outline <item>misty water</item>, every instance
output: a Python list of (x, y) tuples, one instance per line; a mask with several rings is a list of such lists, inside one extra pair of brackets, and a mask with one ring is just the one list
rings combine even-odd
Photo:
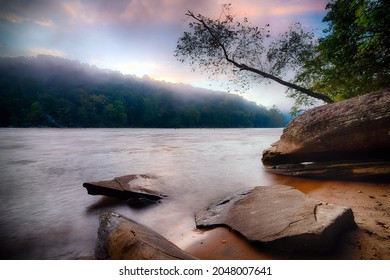
[[(231, 192), (256, 186), (272, 184), (272, 176), (264, 171), (261, 162), (261, 152), (280, 137), (282, 129), (19, 129), (0, 129), (0, 254), (2, 259), (75, 259), (93, 256), (99, 222), (99, 214), (103, 211), (114, 211), (150, 227), (184, 249), (190, 244), (183, 236), (195, 230), (194, 213), (207, 205), (214, 199)], [(146, 174), (156, 176), (157, 187), (169, 196), (159, 203), (143, 209), (132, 208), (116, 200), (106, 200), (100, 196), (89, 196), (82, 184), (88, 181), (108, 180), (127, 174)]]

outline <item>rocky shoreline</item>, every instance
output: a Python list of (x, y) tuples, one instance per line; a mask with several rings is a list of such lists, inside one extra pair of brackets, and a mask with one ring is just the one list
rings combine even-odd
[[(356, 228), (351, 208), (326, 203), (310, 197), (292, 187), (280, 185), (269, 187), (257, 187), (251, 190), (232, 194), (212, 203), (205, 209), (199, 211), (195, 217), (197, 228), (225, 226), (240, 234), (248, 241), (260, 244), (269, 248), (287, 252), (327, 252), (333, 248), (336, 241), (343, 233)], [(115, 213), (101, 213), (96, 252), (96, 259), (194, 259), (194, 257), (180, 249), (162, 236), (151, 229)]]
[(286, 126), (280, 139), (263, 152), (262, 161), (267, 170), (276, 174), (328, 179), (334, 178), (360, 180), (390, 179), (390, 88), (344, 101), (325, 105), (312, 109), (300, 115), (294, 119)]
[[(149, 228), (115, 213), (103, 213), (100, 218), (95, 258), (100, 259), (390, 259), (390, 185), (385, 182), (372, 182), (316, 180), (290, 176), (273, 175), (276, 186), (264, 186), (232, 194), (213, 202), (205, 209), (200, 209), (194, 218), (199, 228), (183, 234), (183, 238), (193, 241), (180, 249), (174, 240), (169, 241)], [(325, 220), (337, 225), (337, 230), (331, 230), (332, 234), (326, 233)], [(266, 233), (266, 239), (253, 238), (253, 230), (257, 235)], [(145, 181), (135, 179), (143, 176), (129, 176), (137, 182)], [(338, 214), (334, 215), (329, 209), (335, 209)], [(146, 212), (149, 205), (142, 204)], [(266, 240), (271, 235), (275, 241)], [(248, 225), (251, 232), (247, 233)], [(138, 203), (131, 200), (138, 207)], [(256, 194), (250, 197), (251, 192)], [(128, 201), (123, 201), (130, 206)], [(301, 233), (306, 230), (306, 235)]]
[[(280, 176), (275, 175), (275, 180), (281, 184), (295, 186), (300, 192), (329, 204), (343, 205), (352, 210), (356, 228), (351, 227), (334, 238), (334, 245), (323, 251), (282, 250), (277, 247), (265, 245), (259, 242), (252, 242), (242, 235), (226, 226), (217, 226), (209, 228), (202, 228), (183, 233), (183, 239), (191, 240), (191, 243), (179, 249), (183, 255), (182, 259), (192, 258), (197, 259), (293, 259), (333, 259), (337, 260), (350, 259), (369, 259), (386, 260), (390, 259), (390, 193), (389, 184), (385, 183), (342, 181), (314, 181), (310, 179)], [(138, 226), (132, 228), (134, 221), (126, 221), (127, 225), (122, 224), (124, 217), (116, 214), (104, 213), (103, 217), (109, 214), (113, 220), (110, 224), (106, 222), (105, 218), (101, 218), (101, 225), (99, 231), (95, 258), (102, 259), (167, 259), (166, 254), (145, 252), (149, 247), (153, 248), (157, 246), (138, 246), (147, 243), (144, 239), (145, 233), (137, 230)], [(154, 244), (167, 244), (177, 250), (176, 240), (167, 241), (164, 237), (150, 229), (148, 236), (158, 236)], [(110, 240), (111, 245), (104, 245), (110, 249), (111, 255), (101, 253), (103, 248), (101, 244), (108, 244), (106, 240)], [(107, 226), (111, 228), (112, 235), (107, 234)], [(112, 231), (114, 224), (123, 225)], [(158, 252), (166, 250), (165, 248), (159, 248)], [(137, 233), (140, 240), (134, 238)], [(169, 259), (179, 259), (171, 257), (171, 252)], [(106, 231), (105, 235), (102, 235), (102, 231)]]
[(284, 185), (276, 185), (274, 186), (261, 186), (248, 191), (236, 193), (212, 203), (208, 208), (197, 213), (195, 217), (197, 228), (224, 225), (240, 234), (249, 241), (259, 243), (272, 249), (290, 252), (326, 252), (333, 248), (336, 240), (345, 232), (357, 228), (351, 208), (328, 203), (309, 197), (295, 188)]
[[(195, 216), (196, 228), (214, 228), (213, 240), (218, 240), (219, 236), (214, 234), (217, 229), (225, 237), (216, 243), (199, 236), (189, 247), (181, 249), (151, 229), (115, 213), (103, 213), (100, 218), (96, 255), (97, 259), (208, 259), (212, 256), (211, 252), (219, 252), (222, 246), (226, 247), (223, 254), (214, 254), (214, 259), (244, 259), (249, 258), (262, 259), (272, 255), (271, 259), (297, 259), (304, 258), (327, 259), (390, 259), (390, 187), (389, 183), (390, 172), (390, 90), (384, 90), (345, 101), (312, 109), (294, 119), (284, 130), (280, 140), (263, 152), (262, 160), (266, 169), (274, 174), (276, 185), (257, 187), (225, 196), (213, 202), (205, 209), (199, 209)], [(144, 201), (156, 202), (166, 197), (151, 183), (153, 178), (139, 174), (122, 176), (109, 181), (83, 183), (89, 194), (114, 196), (124, 200), (130, 207), (149, 206)], [(237, 255), (243, 245), (251, 250), (250, 256), (245, 254)], [(230, 244), (228, 238), (236, 241)], [(314, 181), (304, 177), (319, 179)]]
[(316, 180), (304, 178), (273, 175), (276, 183), (292, 186), (313, 198), (329, 203), (351, 207), (357, 228), (346, 232), (337, 238), (335, 246), (328, 252), (288, 252), (275, 249), (273, 250), (263, 246), (249, 242), (239, 234), (225, 227), (221, 227), (189, 233), (195, 241), (184, 250), (199, 259), (300, 259), (319, 259), (342, 260), (390, 260), (390, 187), (389, 183), (324, 180)]

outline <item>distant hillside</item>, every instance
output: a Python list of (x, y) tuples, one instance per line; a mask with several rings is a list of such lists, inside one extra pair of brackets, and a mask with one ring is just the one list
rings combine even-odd
[(34, 57), (0, 58), (0, 126), (28, 127), (33, 126), (66, 127), (169, 127), (175, 128), (186, 127), (280, 127), (286, 124), (285, 118), (276, 108), (268, 109), (248, 101), (237, 95), (215, 92), (179, 84), (173, 84), (135, 77), (108, 70), (102, 70), (79, 62), (51, 56), (42, 55)]

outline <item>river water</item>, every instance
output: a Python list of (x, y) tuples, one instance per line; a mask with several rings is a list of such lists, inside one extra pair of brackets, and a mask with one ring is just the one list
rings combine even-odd
[[(182, 248), (187, 245), (182, 237), (189, 232), (195, 230), (194, 213), (207, 205), (213, 200), (228, 193), (261, 185), (273, 184), (273, 177), (264, 171), (261, 162), (261, 152), (280, 137), (282, 129), (37, 129), (19, 129), (7, 128), (0, 130), (0, 255), (1, 259), (75, 259), (93, 256), (97, 233), (99, 214), (103, 211), (114, 211), (152, 228)], [(108, 200), (101, 197), (88, 195), (82, 184), (88, 181), (108, 180), (127, 174), (146, 174), (156, 176), (159, 189), (168, 195), (162, 202), (144, 209), (135, 209), (114, 200)]]

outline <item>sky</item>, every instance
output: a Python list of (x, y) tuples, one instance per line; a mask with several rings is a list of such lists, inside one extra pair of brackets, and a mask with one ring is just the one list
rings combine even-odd
[[(298, 21), (308, 28), (323, 30), (322, 20), (326, 13), (325, 6), (329, 0), (128, 0), (0, 0), (0, 56), (12, 57), (19, 56), (34, 56), (40, 54), (49, 54), (90, 64), (105, 69), (117, 70), (123, 73), (142, 77), (146, 75), (152, 79), (175, 83), (182, 83), (224, 92), (227, 86), (218, 81), (211, 80), (200, 72), (192, 72), (190, 67), (177, 61), (174, 52), (178, 39), (188, 28), (189, 19), (184, 15), (188, 10), (214, 18), (219, 16), (223, 4), (231, 3), (234, 12), (240, 17), (248, 17), (251, 23), (258, 26), (270, 24), (273, 32), (283, 32), (290, 25)], [(245, 98), (268, 107), (275, 105), (284, 111), (288, 111), (293, 101), (285, 97), (285, 87), (272, 83), (263, 85), (254, 84), (250, 90), (240, 93)]]

